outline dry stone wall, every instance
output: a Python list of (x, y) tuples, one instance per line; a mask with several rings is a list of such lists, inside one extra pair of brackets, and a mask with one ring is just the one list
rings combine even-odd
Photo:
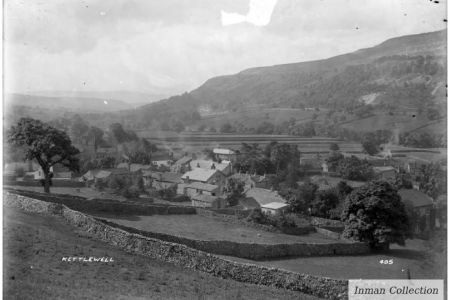
[(106, 213), (129, 214), (147, 215), (160, 214), (196, 214), (195, 208), (183, 206), (158, 204), (145, 204), (104, 199), (95, 199), (87, 200), (86, 198), (68, 195), (61, 195), (49, 194), (27, 191), (17, 191), (11, 190), (12, 193), (48, 202), (63, 204), (72, 209), (88, 213)]
[(9, 193), (4, 193), (4, 205), (18, 207), (28, 212), (47, 213), (61, 216), (71, 224), (88, 232), (91, 236), (129, 252), (141, 254), (153, 258), (211, 274), (223, 278), (236, 280), (242, 282), (269, 286), (297, 291), (328, 299), (347, 299), (347, 281), (308, 275), (288, 271), (249, 264), (238, 263), (183, 245), (164, 241), (128, 232), (119, 228), (110, 226), (80, 212), (72, 210), (61, 204), (45, 202)]
[(370, 251), (368, 245), (364, 243), (360, 243), (338, 242), (326, 244), (301, 243), (281, 244), (267, 244), (245, 243), (223, 240), (199, 240), (161, 233), (156, 232), (144, 231), (110, 222), (103, 220), (99, 220), (107, 225), (145, 236), (171, 242), (182, 244), (200, 250), (215, 254), (231, 256), (255, 260), (259, 260), (299, 256), (314, 256), (337, 255), (349, 255), (366, 254)]

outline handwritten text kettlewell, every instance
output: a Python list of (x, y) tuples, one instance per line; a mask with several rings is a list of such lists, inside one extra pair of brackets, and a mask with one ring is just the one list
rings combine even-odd
[(62, 257), (62, 261), (67, 262), (98, 262), (105, 263), (114, 262), (113, 258), (111, 257), (80, 257), (74, 256), (76, 257)]

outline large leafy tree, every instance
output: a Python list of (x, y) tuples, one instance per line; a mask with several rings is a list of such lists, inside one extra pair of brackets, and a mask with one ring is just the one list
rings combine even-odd
[(394, 186), (387, 182), (381, 181), (373, 181), (355, 190), (347, 196), (341, 218), (345, 222), (344, 236), (355, 240), (367, 242), (375, 249), (385, 243), (397, 243), (404, 246), (404, 241), (409, 232), (408, 219), (404, 203), (403, 203)]
[(299, 163), (300, 154), (297, 148), (298, 147), (294, 145), (284, 144), (275, 144), (271, 149), (270, 155), (270, 159), (276, 169), (277, 174), (281, 170), (286, 169), (288, 165), (291, 165), (297, 167)]
[(79, 137), (88, 132), (89, 128), (88, 124), (78, 115), (75, 115), (72, 120), (71, 129), (72, 136)]
[(97, 127), (93, 126), (91, 126), (88, 130), (87, 132), (88, 136), (94, 140), (94, 146), (96, 150), (100, 145), (101, 145), (105, 143), (104, 139), (103, 141), (103, 137), (104, 133), (103, 130)]
[(151, 155), (148, 153), (141, 151), (133, 151), (135, 152), (128, 153), (129, 161), (130, 163), (143, 164), (150, 164), (151, 162)]
[(51, 126), (38, 120), (27, 118), (21, 118), (16, 126), (12, 126), (8, 134), (8, 143), (24, 148), (25, 158), (30, 160), (35, 159), (41, 167), (44, 174), (44, 192), (50, 193), (51, 177), (52, 179), (51, 167), (57, 164), (60, 164), (73, 171), (79, 171), (79, 160), (77, 156), (79, 150), (73, 146), (71, 141), (65, 132)]
[(134, 132), (130, 131), (126, 131), (120, 123), (114, 123), (110, 125), (109, 130), (112, 135), (113, 140), (115, 144), (119, 144), (127, 142), (139, 140), (137, 136)]
[(338, 167), (338, 171), (343, 178), (349, 180), (365, 181), (370, 180), (374, 177), (372, 166), (365, 160), (361, 160), (354, 156), (350, 156), (352, 157), (347, 157), (339, 161)]
[(379, 144), (375, 136), (375, 134), (371, 133), (367, 133), (369, 134), (364, 135), (362, 142), (362, 147), (364, 151), (365, 152), (370, 155), (374, 155), (378, 153), (380, 149), (379, 148)]
[(419, 183), (420, 189), (428, 195), (433, 198), (437, 198), (439, 195), (447, 193), (447, 186), (446, 173), (442, 167), (446, 165), (446, 161), (431, 163), (430, 164), (422, 165), (417, 172), (416, 179)]
[(258, 144), (251, 144), (243, 143), (239, 152), (240, 154), (234, 168), (240, 172), (244, 172), (255, 173), (262, 175), (266, 173), (273, 173), (273, 166), (269, 158), (265, 157), (263, 153)]
[(312, 206), (313, 214), (320, 217), (330, 218), (331, 210), (336, 208), (339, 203), (339, 197), (336, 190), (332, 188), (327, 190), (318, 191), (315, 196), (315, 198), (312, 202)]

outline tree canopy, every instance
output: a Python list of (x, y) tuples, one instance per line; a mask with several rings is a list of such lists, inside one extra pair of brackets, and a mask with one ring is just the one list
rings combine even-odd
[(8, 134), (8, 142), (14, 145), (24, 148), (25, 158), (30, 160), (35, 159), (41, 167), (45, 177), (44, 182), (44, 188), (45, 192), (50, 192), (51, 176), (50, 168), (56, 164), (60, 164), (66, 167), (70, 170), (75, 171), (79, 171), (79, 160), (77, 156), (79, 150), (73, 146), (71, 141), (65, 132), (51, 126), (38, 120), (27, 118), (21, 118), (16, 126), (12, 126)]
[(345, 225), (344, 236), (355, 240), (368, 242), (374, 249), (386, 243), (397, 243), (403, 246), (406, 237), (409, 232), (409, 224), (405, 206), (393, 185), (383, 181), (373, 181), (355, 190), (347, 196), (341, 218)]
[(371, 180), (374, 176), (372, 166), (365, 160), (361, 160), (354, 156), (350, 156), (352, 157), (347, 157), (340, 160), (337, 169), (341, 176), (345, 179), (349, 180), (364, 181)]

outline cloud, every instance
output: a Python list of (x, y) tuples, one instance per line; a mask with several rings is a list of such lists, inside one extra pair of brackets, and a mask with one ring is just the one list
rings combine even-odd
[[(252, 9), (247, 1), (237, 0), (169, 0), (161, 1), (127, 0), (106, 1), (94, 0), (73, 0), (40, 2), (28, 0), (7, 0), (5, 6), (5, 91), (28, 92), (35, 90), (105, 90), (168, 91), (174, 94), (194, 89), (213, 76), (236, 73), (246, 68), (324, 58), (375, 45), (394, 36), (437, 30), (446, 27), (444, 22), (446, 3), (441, 1), (438, 5), (422, 0), (329, 0), (313, 1), (279, 0), (274, 7), (268, 23), (267, 18), (250, 17)], [(244, 16), (247, 21), (231, 26), (222, 26), (220, 10)]]

